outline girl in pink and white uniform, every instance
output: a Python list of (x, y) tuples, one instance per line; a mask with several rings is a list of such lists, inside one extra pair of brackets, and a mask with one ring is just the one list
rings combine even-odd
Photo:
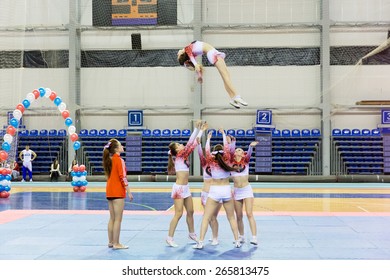
[(243, 206), (245, 203), (245, 209), (246, 213), (249, 223), (252, 236), (250, 243), (254, 245), (258, 245), (257, 236), (257, 231), (256, 222), (253, 215), (253, 209), (254, 197), (252, 188), (249, 182), (249, 165), (251, 156), (253, 149), (258, 143), (257, 141), (251, 142), (248, 148), (247, 152), (245, 152), (240, 148), (235, 148), (236, 141), (233, 137), (230, 146), (232, 152), (233, 150), (231, 166), (237, 169), (237, 171), (230, 172), (234, 182), (234, 191), (235, 209), (239, 233), (239, 239), (241, 243), (245, 242), (244, 234), (243, 211)]
[(219, 144), (215, 145), (212, 152), (210, 152), (210, 148), (206, 145), (206, 159), (207, 157), (211, 169), (212, 179), (208, 196), (205, 207), (205, 211), (202, 219), (200, 235), (198, 243), (192, 248), (197, 249), (203, 249), (204, 245), (203, 241), (208, 228), (209, 221), (216, 212), (221, 203), (223, 204), (225, 211), (233, 233), (235, 241), (235, 247), (238, 248), (242, 246), (238, 238), (238, 230), (237, 223), (234, 212), (234, 203), (231, 188), (229, 182), (230, 172), (236, 170), (229, 165), (230, 159), (229, 146), (226, 140), (226, 136), (223, 130), (220, 130), (223, 136), (224, 145)]
[(197, 242), (197, 239), (194, 228), (194, 221), (193, 217), (194, 211), (192, 198), (188, 183), (189, 173), (189, 157), (197, 145), (196, 137), (200, 137), (206, 128), (201, 121), (197, 121), (195, 128), (186, 145), (173, 142), (169, 144), (168, 174), (176, 174), (176, 181), (172, 188), (171, 196), (174, 200), (174, 205), (175, 213), (170, 223), (168, 235), (166, 239), (167, 244), (172, 247), (178, 247), (173, 238), (174, 234), (178, 223), (183, 214), (183, 206), (186, 210), (187, 214), (186, 220), (189, 231), (189, 238)]
[(194, 41), (182, 49), (178, 51), (177, 56), (179, 63), (187, 68), (196, 72), (198, 77), (198, 82), (203, 83), (203, 70), (201, 65), (196, 62), (196, 57), (200, 55), (206, 54), (208, 60), (211, 64), (216, 66), (223, 80), (225, 89), (231, 99), (229, 103), (236, 108), (240, 108), (240, 105), (246, 106), (249, 104), (243, 100), (240, 95), (237, 95), (236, 91), (231, 81), (231, 78), (224, 59), (225, 59), (226, 54), (219, 51), (209, 44), (201, 41)]
[[(208, 161), (204, 155), (200, 140), (200, 138), (197, 138), (198, 144), (198, 153), (203, 173), (203, 187), (201, 193), (201, 205), (205, 208), (206, 203), (208, 196), (212, 179), (211, 169), (208, 163)], [(219, 225), (217, 219), (217, 215), (222, 205), (221, 202), (216, 210), (215, 215), (212, 216), (209, 223), (212, 231), (212, 240), (211, 245), (215, 246), (219, 244), (218, 239), (218, 231)], [(207, 138), (206, 145), (210, 151), (210, 141), (212, 133), (213, 132), (209, 132)]]

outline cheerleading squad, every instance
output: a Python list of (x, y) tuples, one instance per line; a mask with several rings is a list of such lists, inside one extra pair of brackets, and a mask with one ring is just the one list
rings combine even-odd
[[(236, 148), (236, 138), (226, 135), (223, 129), (219, 130), (223, 137), (223, 144), (217, 144), (211, 150), (210, 143), (212, 133), (208, 133), (204, 151), (201, 145), (202, 134), (208, 129), (208, 124), (198, 121), (186, 145), (178, 143), (170, 143), (169, 148), (168, 174), (176, 174), (176, 181), (173, 186), (171, 196), (174, 200), (175, 214), (171, 221), (166, 241), (169, 246), (174, 247), (178, 246), (174, 239), (175, 228), (183, 214), (183, 207), (187, 213), (186, 219), (189, 232), (189, 238), (197, 243), (193, 249), (203, 249), (205, 236), (209, 225), (212, 231), (211, 245), (215, 246), (219, 244), (218, 237), (218, 226), (217, 215), (223, 205), (234, 237), (234, 246), (239, 249), (245, 241), (244, 234), (243, 211), (244, 205), (252, 236), (249, 242), (254, 245), (258, 245), (256, 224), (253, 214), (253, 207), (254, 197), (252, 188), (248, 181), (249, 175), (249, 163), (253, 148), (258, 142), (251, 142), (246, 153), (240, 148)], [(203, 172), (203, 186), (201, 196), (201, 201), (204, 208), (204, 214), (202, 219), (199, 240), (195, 234), (193, 217), (194, 211), (192, 198), (188, 183), (189, 173), (189, 155), (197, 148)], [(229, 182), (231, 176), (235, 187), (232, 189)]]

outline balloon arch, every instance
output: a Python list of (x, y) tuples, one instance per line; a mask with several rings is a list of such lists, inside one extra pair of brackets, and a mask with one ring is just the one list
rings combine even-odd
[[(4, 165), (6, 164), (9, 156), (8, 152), (11, 150), (13, 141), (18, 129), (20, 120), (22, 117), (25, 110), (29, 108), (32, 103), (40, 97), (49, 98), (56, 105), (62, 116), (65, 120), (65, 124), (68, 128), (69, 138), (73, 143), (74, 150), (76, 151), (82, 146), (78, 140), (78, 135), (69, 112), (66, 108), (66, 104), (62, 100), (57, 94), (57, 93), (48, 88), (40, 87), (27, 94), (26, 98), (22, 102), (18, 104), (13, 112), (13, 116), (9, 121), (4, 138), (3, 136), (2, 150), (0, 150), (0, 160), (4, 166), (0, 167), (0, 198), (7, 198), (10, 196), (12, 173), (13, 167)], [(75, 192), (84, 192), (88, 183), (86, 179), (87, 172), (84, 164), (80, 165), (76, 164), (71, 172), (72, 179), (71, 184)]]

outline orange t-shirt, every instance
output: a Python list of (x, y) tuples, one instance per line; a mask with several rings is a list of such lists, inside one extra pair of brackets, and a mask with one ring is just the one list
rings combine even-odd
[(113, 198), (125, 198), (126, 196), (126, 188), (128, 185), (127, 176), (126, 178), (127, 173), (126, 166), (124, 161), (118, 154), (114, 154), (111, 159), (112, 161), (112, 167), (111, 171), (110, 176), (107, 181), (106, 188), (106, 197), (108, 198), (112, 197)]

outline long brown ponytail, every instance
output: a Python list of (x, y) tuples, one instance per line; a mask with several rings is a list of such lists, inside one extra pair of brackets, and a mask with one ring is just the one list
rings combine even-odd
[[(223, 156), (223, 146), (220, 144), (214, 145), (213, 152), (218, 152), (214, 155), (216, 160), (221, 168), (226, 171), (237, 171), (237, 168), (234, 168), (230, 166), (224, 161)], [(220, 150), (222, 153), (219, 152)]]
[(177, 144), (174, 142), (173, 142), (169, 144), (168, 161), (168, 166), (167, 170), (169, 175), (174, 175), (175, 173), (175, 164), (173, 158), (173, 157), (177, 155), (176, 148)]
[(111, 156), (115, 153), (117, 148), (119, 147), (119, 142), (118, 140), (113, 138), (114, 139), (110, 139), (108, 143), (104, 146), (103, 155), (103, 164), (104, 172), (107, 178), (111, 177), (110, 176), (111, 171), (112, 167), (112, 163)]

